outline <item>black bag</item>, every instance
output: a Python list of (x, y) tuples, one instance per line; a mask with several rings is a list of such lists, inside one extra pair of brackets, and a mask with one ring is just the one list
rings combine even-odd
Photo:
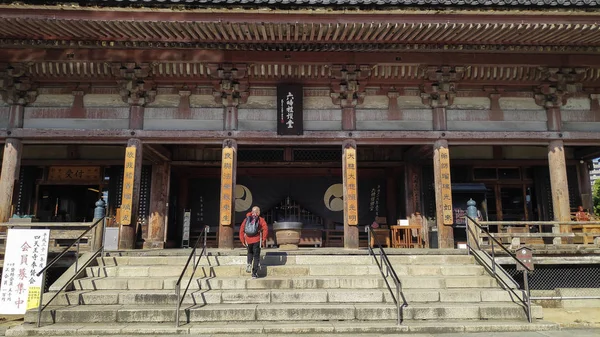
[(246, 220), (245, 228), (244, 229), (244, 233), (248, 236), (255, 236), (259, 233), (260, 219), (257, 217), (255, 221), (252, 217), (253, 216), (248, 216)]

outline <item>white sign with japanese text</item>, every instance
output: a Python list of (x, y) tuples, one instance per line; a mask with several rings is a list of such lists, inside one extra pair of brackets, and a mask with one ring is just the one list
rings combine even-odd
[(42, 286), (42, 276), (35, 276), (39, 271), (45, 267), (47, 260), (50, 229), (9, 229), (7, 236), (6, 247), (2, 279), (0, 285), (0, 314), (25, 314), (26, 310), (38, 307), (41, 296)]

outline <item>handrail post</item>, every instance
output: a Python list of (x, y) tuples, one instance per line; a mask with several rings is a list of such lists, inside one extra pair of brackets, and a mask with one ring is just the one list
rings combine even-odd
[(180, 291), (180, 284), (177, 284), (176, 287), (177, 302), (176, 311), (176, 327), (179, 327), (180, 315), (180, 309), (181, 301), (180, 296), (181, 298)]
[(492, 266), (493, 272), (496, 276), (495, 259), (495, 253), (494, 244), (494, 240), (491, 240), (492, 247)]
[(45, 270), (42, 274), (42, 279), (40, 295), (40, 300), (38, 308), (37, 327), (39, 328), (41, 325), (41, 317), (43, 301), (43, 297), (46, 278), (46, 274)]
[(78, 265), (79, 255), (80, 239), (78, 239), (76, 245), (76, 253), (75, 268), (75, 272), (78, 272)]
[(525, 294), (527, 298), (526, 307), (527, 305), (527, 317), (530, 324), (532, 322), (531, 309), (530, 292), (528, 278), (528, 270), (524, 270), (524, 278)]
[(396, 297), (397, 315), (397, 325), (400, 325), (401, 323), (401, 312), (400, 299), (400, 295), (399, 284), (395, 282), (396, 284)]

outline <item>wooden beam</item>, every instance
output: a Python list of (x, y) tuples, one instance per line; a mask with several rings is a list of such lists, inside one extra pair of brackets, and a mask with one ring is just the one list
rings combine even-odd
[[(327, 52), (243, 51), (216, 50), (142, 49), (72, 49), (2, 48), (0, 52), (0, 61), (7, 62), (63, 61), (67, 59), (73, 61), (129, 62), (196, 62), (219, 63), (223, 62), (236, 63), (314, 64), (366, 64), (370, 65), (381, 64), (401, 65), (406, 64), (417, 64), (472, 65), (508, 65), (512, 66), (589, 67), (600, 66), (600, 58), (596, 55), (574, 54), (564, 55), (556, 53), (488, 53), (484, 52), (472, 53), (450, 52), (439, 53), (402, 51), (401, 56), (401, 61), (398, 60), (400, 53), (396, 52)], [(489, 85), (497, 85), (496, 81)]]
[(171, 161), (172, 155), (171, 151), (166, 147), (162, 145), (158, 144), (144, 144), (145, 155), (146, 154), (150, 152), (155, 156), (159, 158), (163, 161)]
[(5, 141), (3, 154), (2, 165), (0, 176), (0, 223), (6, 223), (12, 214), (12, 202), (13, 198), (15, 181), (18, 177), (22, 150), (22, 145), (19, 139), (10, 138)]
[(483, 22), (489, 24), (520, 24), (524, 22), (532, 24), (536, 23), (571, 24), (575, 22), (579, 24), (595, 24), (598, 16), (581, 14), (565, 15), (560, 13), (544, 12), (535, 14), (510, 12), (489, 14), (464, 10), (458, 10), (433, 16), (426, 10), (407, 11), (401, 10), (393, 11), (356, 13), (306, 12), (297, 12), (286, 10), (274, 10), (262, 13), (255, 11), (233, 11), (229, 9), (216, 9), (192, 11), (169, 11), (167, 16), (164, 11), (132, 8), (120, 12), (110, 8), (102, 8), (79, 10), (65, 10), (60, 7), (41, 7), (23, 6), (23, 8), (15, 8), (8, 6), (2, 6), (0, 18), (13, 19), (44, 20), (68, 20), (102, 21), (139, 21), (182, 22), (190, 21), (199, 22), (264, 23), (294, 23), (301, 22), (327, 24), (340, 22), (359, 23), (396, 23), (400, 21), (404, 23), (443, 23), (454, 22), (478, 24)]
[(165, 144), (220, 144), (224, 139), (233, 138), (237, 140), (238, 144), (249, 145), (257, 144), (264, 145), (268, 144), (279, 145), (339, 145), (344, 140), (350, 138), (355, 139), (358, 144), (388, 145), (419, 144), (429, 144), (433, 141), (440, 139), (446, 139), (450, 145), (495, 145), (499, 143), (503, 145), (547, 145), (550, 140), (563, 140), (566, 145), (596, 146), (600, 145), (600, 132), (576, 132), (528, 131), (492, 131), (488, 132), (472, 131), (351, 131), (352, 135), (344, 131), (305, 131), (303, 135), (297, 136), (277, 136), (276, 132), (248, 131), (192, 131), (118, 130), (86, 130), (78, 129), (74, 130), (54, 129), (17, 129), (8, 131), (0, 130), (0, 140), (8, 137), (21, 138), (24, 143), (65, 144), (71, 143), (106, 144), (123, 144), (132, 137), (140, 138), (144, 143)]
[(594, 159), (600, 157), (600, 147), (582, 147), (584, 148), (579, 148), (574, 151), (574, 157), (577, 159), (581, 159), (585, 160), (590, 159)]

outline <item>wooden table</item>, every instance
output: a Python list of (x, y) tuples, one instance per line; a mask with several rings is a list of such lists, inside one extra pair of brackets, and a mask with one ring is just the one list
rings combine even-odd
[[(404, 226), (394, 225), (391, 226), (392, 240), (393, 247), (400, 248), (423, 248), (424, 246), (422, 235), (422, 226)], [(414, 230), (416, 234), (416, 237), (412, 235)]]

